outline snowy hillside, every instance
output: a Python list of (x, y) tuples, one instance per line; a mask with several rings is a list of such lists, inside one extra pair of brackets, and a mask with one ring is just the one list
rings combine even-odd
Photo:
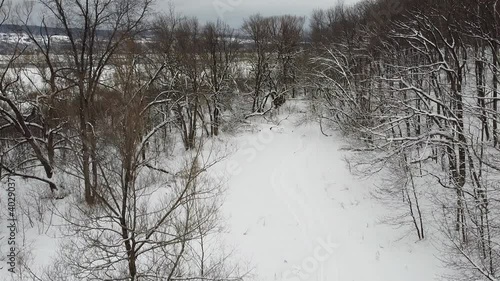
[[(500, 33), (497, 1), (364, 0), (338, 1), (332, 7), (313, 10), (307, 18), (296, 14), (285, 4), (281, 13), (272, 15), (265, 2), (247, 11), (235, 1), (215, 1), (212, 6), (219, 10), (213, 21), (199, 18), (207, 6), (185, 0), (180, 7), (195, 5), (200, 13), (182, 14), (170, 3), (162, 12), (154, 1), (93, 0), (83, 1), (37, 0), (18, 5), (10, 0), (0, 2), (0, 126), (0, 281), (97, 281), (106, 280), (151, 281), (500, 281), (500, 66)], [(243, 25), (231, 27), (222, 16), (234, 12)], [(304, 3), (304, 9), (314, 9), (311, 3)]]
[[(340, 149), (345, 143), (341, 136), (325, 137), (319, 130), (317, 123), (300, 122), (304, 117), (304, 113), (295, 112), (291, 114), (287, 112), (273, 118), (275, 122), (262, 120), (251, 122), (252, 131), (240, 133), (236, 137), (226, 136), (224, 142), (229, 142), (236, 152), (212, 168), (215, 174), (224, 173), (227, 180), (227, 190), (226, 199), (222, 207), (227, 229), (224, 237), (228, 247), (234, 250), (234, 261), (251, 269), (245, 280), (271, 281), (275, 280), (290, 281), (300, 280), (309, 281), (410, 281), (433, 280), (441, 274), (435, 249), (426, 241), (416, 243), (413, 237), (403, 238), (403, 230), (399, 231), (379, 222), (390, 210), (369, 195), (373, 182), (365, 182), (354, 179), (348, 170), (343, 159), (345, 155)], [(32, 252), (32, 269), (38, 269), (51, 264), (51, 258), (56, 253), (58, 241), (57, 227), (46, 226), (48, 231), (27, 230), (26, 240)], [(1, 280), (9, 280), (9, 275), (3, 268)], [(55, 203), (62, 207), (64, 200)], [(304, 108), (304, 104), (299, 102), (297, 106)]]
[(296, 125), (302, 116), (298, 113), (291, 116), (281, 115), (278, 120), (284, 119), (279, 126), (267, 123), (257, 124), (260, 132), (242, 134), (235, 141), (239, 149), (224, 165), (230, 173), (228, 198), (224, 206), (225, 213), (229, 217), (230, 237), (236, 247), (255, 267), (255, 280), (269, 281), (274, 280), (337, 281), (410, 281), (432, 280), (440, 274), (439, 263), (435, 257), (436, 251), (427, 241), (415, 243), (414, 236), (399, 240), (404, 233), (378, 222), (389, 210), (369, 195), (373, 182), (364, 182), (353, 179), (346, 167), (343, 152), (338, 150), (346, 143), (338, 136), (326, 137), (321, 134), (317, 123)]

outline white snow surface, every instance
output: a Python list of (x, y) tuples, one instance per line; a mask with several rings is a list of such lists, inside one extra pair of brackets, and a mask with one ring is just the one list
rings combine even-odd
[(327, 281), (422, 281), (438, 279), (442, 273), (436, 249), (427, 241), (417, 242), (414, 236), (404, 236), (405, 231), (380, 223), (380, 218), (391, 211), (369, 194), (374, 182), (364, 182), (353, 178), (347, 168), (343, 152), (339, 149), (344, 143), (339, 136), (327, 137), (322, 134), (317, 124), (295, 125), (294, 118), (288, 118), (277, 126), (270, 124), (259, 124), (260, 132), (241, 135), (235, 140), (239, 146), (237, 151), (225, 165), (230, 174), (229, 189), (223, 209), (229, 220), (229, 239), (254, 268), (253, 279), (261, 281), (282, 280)]
[[(423, 281), (437, 280), (443, 272), (438, 259), (440, 253), (427, 241), (417, 242), (415, 235), (405, 235), (408, 229), (396, 229), (378, 221), (392, 211), (372, 197), (373, 181), (362, 181), (352, 177), (344, 161), (345, 151), (339, 149), (347, 144), (338, 133), (328, 138), (322, 134), (317, 123), (311, 122), (297, 125), (302, 113), (287, 113), (275, 118), (280, 123), (254, 119), (251, 126), (254, 130), (227, 137), (235, 152), (210, 170), (215, 174), (225, 173), (228, 188), (222, 210), (227, 230), (221, 237), (235, 250), (235, 261), (244, 264), (252, 269), (245, 280), (270, 281)], [(40, 234), (33, 228), (27, 234), (33, 250), (33, 261), (36, 269), (48, 265), (57, 248), (58, 242), (49, 234)], [(0, 280), (10, 280), (5, 261), (6, 245), (2, 245), (0, 273)], [(0, 233), (5, 236), (5, 228)], [(0, 225), (6, 227), (4, 220)], [(6, 239), (0, 241), (6, 244)]]

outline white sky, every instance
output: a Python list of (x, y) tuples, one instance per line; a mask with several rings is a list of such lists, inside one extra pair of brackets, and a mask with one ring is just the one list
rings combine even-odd
[[(215, 21), (218, 17), (235, 28), (240, 28), (244, 18), (256, 13), (260, 13), (264, 16), (268, 16), (289, 14), (308, 17), (314, 9), (321, 8), (328, 8), (334, 6), (338, 0), (156, 0), (156, 5), (154, 10), (157, 12), (167, 11), (170, 2), (175, 8), (176, 12), (180, 13), (187, 16), (196, 16), (203, 23), (207, 21)], [(349, 5), (357, 2), (360, 0), (344, 0), (343, 2)], [(10, 0), (14, 4), (18, 4), (25, 0)], [(27, 0), (36, 2), (39, 0)], [(35, 15), (35, 22), (37, 17)]]
[[(338, 0), (169, 0), (157, 0), (157, 6), (161, 9), (168, 7), (169, 2), (173, 3), (175, 10), (185, 15), (196, 16), (203, 22), (210, 20), (216, 20), (218, 16), (233, 27), (240, 27), (244, 19), (250, 15), (260, 12), (264, 16), (290, 14), (308, 17), (314, 9), (321, 8), (328, 8), (334, 6)], [(359, 0), (344, 0), (344, 4), (352, 4)]]

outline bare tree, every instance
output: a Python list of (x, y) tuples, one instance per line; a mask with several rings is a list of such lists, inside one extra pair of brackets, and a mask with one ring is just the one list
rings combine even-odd
[[(401, 195), (409, 212), (403, 212), (411, 219), (419, 239), (423, 239), (426, 220), (422, 200), (427, 200), (443, 209), (443, 222), (439, 222), (454, 254), (448, 257), (449, 264), (462, 271), (464, 280), (478, 279), (497, 280), (497, 264), (494, 238), (496, 221), (490, 213), (498, 208), (494, 202), (497, 188), (488, 178), (497, 176), (499, 164), (495, 159), (497, 142), (495, 134), (498, 117), (496, 105), (497, 70), (496, 43), (492, 43), (498, 35), (494, 26), (497, 10), (492, 2), (470, 1), (461, 2), (403, 1), (399, 8), (380, 13), (384, 7), (391, 8), (390, 1), (361, 2), (352, 8), (335, 8), (339, 12), (316, 11), (311, 23), (316, 43), (326, 47), (324, 53), (319, 53), (314, 60), (312, 80), (318, 91), (317, 102), (322, 120), (331, 120), (339, 124), (355, 137), (366, 141), (352, 149), (363, 152), (363, 158), (356, 158), (365, 173), (373, 173), (388, 169), (398, 170), (389, 183), (379, 189), (401, 200)], [(355, 42), (342, 34), (355, 34), (361, 44)], [(355, 26), (351, 33), (342, 33), (344, 26)], [(421, 192), (436, 195), (431, 199), (420, 196)], [(370, 25), (374, 16), (380, 19)], [(342, 17), (353, 12), (354, 17)]]
[[(80, 151), (75, 151), (78, 159), (81, 159), (81, 171), (84, 182), (84, 192), (87, 203), (91, 204), (95, 203), (95, 193), (98, 186), (98, 148), (96, 132), (98, 126), (93, 106), (98, 99), (97, 94), (101, 85), (103, 75), (111, 58), (116, 55), (119, 45), (130, 38), (134, 38), (144, 30), (143, 24), (150, 10), (152, 2), (148, 0), (139, 2), (133, 1), (110, 1), (104, 2), (93, 0), (64, 2), (59, 0), (39, 0), (46, 17), (42, 17), (42, 28), (48, 29), (48, 23), (62, 29), (67, 43), (65, 47), (59, 50), (53, 49), (54, 39), (48, 35), (40, 37), (31, 36), (31, 39), (42, 56), (50, 72), (46, 78), (51, 91), (49, 96), (53, 97), (59, 93), (62, 88), (78, 102), (78, 133), (80, 140), (79, 147)], [(28, 19), (25, 24), (29, 34), (33, 34), (28, 25)]]
[[(21, 43), (20, 36), (16, 43), (8, 47), (9, 56), (2, 69), (0, 85), (0, 130), (3, 136), (1, 142), (2, 150), (0, 162), (0, 169), (6, 171), (8, 175), (20, 176), (46, 182), (52, 191), (58, 190), (52, 179), (54, 172), (53, 150), (51, 149), (52, 132), (45, 126), (46, 122), (40, 119), (40, 108), (34, 103), (34, 99), (23, 86), (22, 79), (26, 77), (23, 72), (21, 57), (26, 53), (27, 46)], [(4, 1), (0, 1), (0, 25), (6, 22), (11, 14), (11, 6)], [(40, 176), (32, 169), (37, 166), (42, 166), (46, 177)], [(26, 149), (28, 154), (24, 155)]]
[(203, 35), (203, 43), (204, 47), (201, 55), (205, 57), (207, 67), (203, 77), (204, 83), (208, 89), (208, 94), (206, 97), (207, 106), (210, 117), (210, 134), (214, 136), (218, 135), (221, 122), (221, 112), (223, 109), (223, 100), (229, 100), (229, 95), (233, 94), (234, 84), (234, 72), (238, 47), (238, 42), (234, 35), (234, 31), (226, 24), (219, 20), (215, 23), (208, 23), (204, 26)]
[(253, 100), (251, 108), (252, 112), (262, 112), (264, 108), (264, 97), (266, 93), (266, 87), (267, 79), (270, 75), (271, 61), (271, 39), (269, 18), (265, 18), (258, 14), (257, 14), (245, 19), (242, 29), (253, 41), (252, 52), (249, 60), (251, 67), (251, 80), (253, 84), (252, 91), (252, 96)]
[[(119, 64), (112, 60), (110, 65), (113, 79), (107, 83), (106, 92), (100, 92), (100, 97), (111, 107), (100, 118), (108, 121), (101, 125), (107, 130), (103, 144), (106, 148), (98, 163), (100, 189), (96, 190), (96, 204), (92, 207), (76, 204), (68, 210), (60, 210), (61, 217), (68, 226), (64, 233), (71, 237), (60, 251), (58, 262), (40, 278), (44, 280), (149, 280), (201, 279), (206, 280), (236, 280), (241, 276), (230, 266), (226, 255), (220, 259), (210, 260), (199, 252), (198, 243), (218, 230), (219, 197), (223, 189), (216, 179), (209, 179), (206, 174), (208, 169), (221, 159), (201, 156), (205, 149), (202, 142), (193, 150), (187, 153), (184, 164), (169, 170), (161, 167), (167, 163), (162, 154), (142, 156), (149, 140), (159, 136), (162, 128), (176, 120), (154, 120), (154, 113), (167, 104), (172, 107), (177, 105), (160, 98), (153, 84), (163, 70), (161, 66), (153, 77), (147, 75), (139, 55), (134, 50), (139, 44), (128, 40), (122, 47)], [(203, 251), (208, 251), (206, 244)], [(157, 162), (163, 163), (158, 167)]]

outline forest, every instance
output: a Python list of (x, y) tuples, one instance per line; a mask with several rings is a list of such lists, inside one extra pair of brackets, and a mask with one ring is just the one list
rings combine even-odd
[[(63, 243), (50, 266), (42, 271), (34, 270), (19, 250), (14, 280), (246, 280), (248, 273), (233, 262), (229, 252), (216, 257), (207, 237), (215, 234), (221, 222), (220, 212), (225, 186), (209, 169), (228, 157), (221, 140), (236, 134), (253, 119), (271, 120), (290, 103), (299, 99), (307, 102), (307, 115), (324, 135), (339, 134), (348, 141), (346, 163), (355, 177), (376, 177), (380, 179), (369, 191), (394, 211), (389, 223), (409, 228), (408, 235), (417, 240), (430, 240), (441, 247), (443, 265), (454, 272), (447, 280), (500, 280), (500, 251), (498, 238), (500, 225), (500, 131), (499, 84), (500, 72), (500, 8), (496, 0), (364, 0), (352, 5), (333, 3), (330, 9), (317, 9), (307, 18), (295, 15), (265, 16), (257, 14), (245, 18), (241, 27), (233, 27), (220, 20), (204, 23), (193, 17), (177, 13), (173, 4), (168, 12), (157, 13), (154, 0), (37, 0), (16, 5), (0, 0), (0, 153), (0, 178), (3, 191), (0, 201), (2, 221), (6, 221), (10, 182), (17, 182), (18, 206), (15, 213), (20, 238), (31, 228), (42, 234), (55, 227), (62, 236), (73, 238)], [(0, 230), (1, 253), (7, 255), (8, 228)]]

